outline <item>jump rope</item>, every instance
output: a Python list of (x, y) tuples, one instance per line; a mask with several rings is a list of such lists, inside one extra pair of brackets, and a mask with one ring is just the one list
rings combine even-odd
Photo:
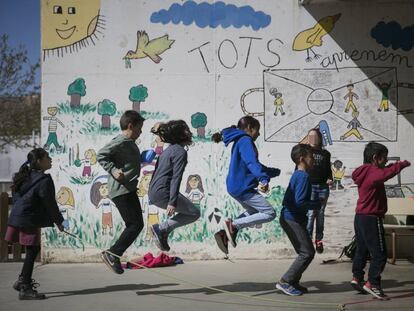
[[(140, 268), (145, 269), (153, 273), (178, 282), (186, 284), (211, 290), (212, 291), (219, 292), (229, 296), (232, 296), (259, 301), (263, 301), (277, 303), (297, 305), (308, 306), (317, 306), (324, 309), (330, 309), (334, 308), (340, 311), (345, 311), (346, 304), (330, 303), (320, 303), (304, 302), (281, 300), (273, 299), (242, 294), (228, 291), (209, 286), (204, 284), (193, 281), (182, 279), (147, 267), (134, 262), (130, 262), (131, 264)], [(77, 236), (73, 234), (66, 231), (61, 231), (64, 233), (78, 240), (81, 243), (83, 251), (85, 249), (83, 241)], [(115, 254), (107, 250), (102, 250), (115, 257), (121, 260), (121, 256)]]

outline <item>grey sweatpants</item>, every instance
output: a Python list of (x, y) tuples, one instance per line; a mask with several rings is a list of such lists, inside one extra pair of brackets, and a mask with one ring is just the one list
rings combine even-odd
[(282, 279), (290, 284), (295, 284), (299, 282), (301, 278), (303, 273), (307, 268), (312, 261), (315, 254), (315, 250), (313, 246), (312, 241), (306, 228), (306, 223), (302, 224), (295, 221), (286, 220), (282, 214), (280, 218), (280, 222), (281, 226), (285, 232), (292, 244), (295, 250), (298, 255), (294, 262), (291, 265), (288, 270), (283, 276)]
[[(168, 219), (164, 222), (159, 224), (161, 230), (165, 231), (169, 233), (175, 229), (182, 226), (189, 224), (197, 220), (200, 216), (200, 211), (196, 208), (192, 202), (180, 193), (177, 199), (176, 214), (172, 217)], [(150, 203), (162, 209), (166, 209), (168, 205), (168, 200), (165, 201), (153, 202)]]

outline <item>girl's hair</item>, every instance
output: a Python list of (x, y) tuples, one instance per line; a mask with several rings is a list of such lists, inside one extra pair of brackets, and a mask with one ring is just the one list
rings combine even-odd
[(321, 133), (319, 129), (317, 128), (313, 128), (308, 131), (308, 135), (313, 131), (315, 131), (317, 134), (319, 139), (320, 145), (319, 143), (319, 147), (322, 147), (323, 145), (323, 138)]
[(378, 157), (385, 157), (388, 155), (388, 151), (387, 147), (379, 143), (373, 142), (369, 142), (365, 147), (363, 155), (364, 159), (364, 164), (368, 164), (373, 162), (372, 161), (375, 154)]
[(45, 157), (48, 156), (48, 152), (42, 148), (36, 148), (29, 152), (27, 156), (27, 160), (20, 168), (18, 172), (14, 174), (13, 179), (13, 183), (11, 187), (13, 192), (18, 192), (25, 181), (26, 182), (29, 178), (32, 170), (39, 170), (38, 162)]
[[(237, 126), (233, 125), (228, 128), (237, 128), (241, 130), (244, 130), (248, 128), (253, 129), (260, 129), (260, 123), (258, 120), (251, 116), (243, 116), (238, 122)], [(223, 140), (221, 132), (217, 132), (212, 135), (212, 140), (217, 143), (218, 143)]]
[(97, 157), (96, 153), (94, 149), (87, 149), (85, 152), (85, 159), (88, 152), (91, 156), (90, 161), (91, 165), (95, 165), (97, 162)]
[(197, 189), (204, 193), (204, 190), (201, 178), (201, 176), (197, 174), (193, 174), (195, 175), (189, 175), (187, 181), (186, 185), (186, 189), (185, 192), (189, 194), (192, 189), (190, 185), (189, 186), (189, 181), (193, 178), (197, 178), (199, 182)]
[(102, 197), (99, 190), (101, 186), (106, 184), (107, 183), (102, 183), (98, 181), (93, 184), (90, 191), (90, 200), (92, 204), (96, 207), (97, 207)]
[(181, 144), (183, 143), (187, 145), (192, 145), (192, 134), (188, 126), (185, 121), (181, 120), (172, 120), (168, 122), (160, 124), (157, 129), (152, 130), (152, 133), (159, 136), (163, 142), (173, 144)]

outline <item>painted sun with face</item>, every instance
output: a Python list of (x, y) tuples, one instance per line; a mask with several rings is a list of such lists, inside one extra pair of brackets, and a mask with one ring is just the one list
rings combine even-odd
[(42, 0), (41, 6), (42, 32), (42, 47), (44, 54), (44, 58), (50, 54), (54, 55), (61, 56), (68, 52), (72, 53), (84, 47), (87, 47), (90, 43), (95, 44), (95, 40), (99, 38), (97, 34), (101, 34), (105, 24), (100, 13), (100, 0)]

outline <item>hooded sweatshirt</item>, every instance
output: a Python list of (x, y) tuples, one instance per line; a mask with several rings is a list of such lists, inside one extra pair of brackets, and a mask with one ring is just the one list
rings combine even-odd
[(383, 217), (387, 211), (387, 200), (384, 183), (388, 180), (395, 176), (404, 168), (410, 165), (408, 161), (398, 161), (384, 168), (380, 168), (372, 164), (364, 164), (356, 169), (352, 174), (352, 178), (358, 187), (359, 197), (357, 201), (356, 214), (365, 215), (371, 215), (381, 217)]
[(258, 152), (252, 138), (242, 130), (230, 127), (232, 128), (227, 128), (222, 131), (223, 141), (226, 147), (233, 142), (231, 157), (228, 175), (226, 180), (227, 190), (230, 195), (237, 199), (246, 200), (252, 197), (257, 192), (255, 189), (258, 185), (258, 183), (267, 184), (270, 178), (279, 175), (280, 171), (274, 168), (268, 168), (260, 163), (258, 160)]

